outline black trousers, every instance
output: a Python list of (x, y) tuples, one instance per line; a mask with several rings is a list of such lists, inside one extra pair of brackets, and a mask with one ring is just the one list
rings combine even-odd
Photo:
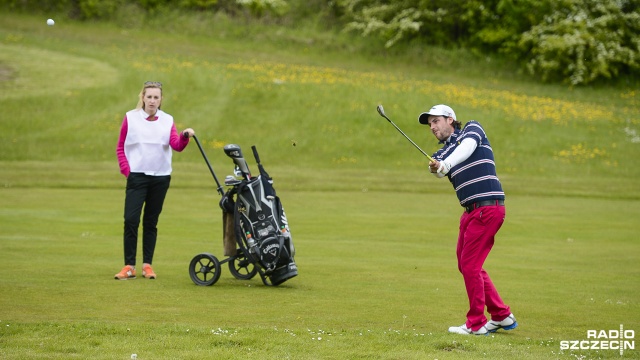
[(143, 226), (143, 263), (152, 263), (157, 237), (157, 224), (170, 183), (171, 176), (151, 176), (140, 173), (130, 173), (127, 179), (126, 193), (124, 211), (124, 261), (125, 265), (136, 265), (136, 261), (138, 232), (142, 211), (144, 205)]

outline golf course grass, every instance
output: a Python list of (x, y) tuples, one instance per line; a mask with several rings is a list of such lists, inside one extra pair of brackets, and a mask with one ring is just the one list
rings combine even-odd
[[(344, 35), (237, 23), (221, 17), (182, 19), (172, 22), (151, 19), (146, 27), (74, 22), (57, 17), (55, 26), (46, 26), (44, 16), (0, 13), (0, 359), (132, 359), (263, 359), (640, 359), (640, 349), (561, 349), (562, 342), (587, 340), (588, 330), (640, 330), (640, 93), (632, 88), (571, 88), (537, 83), (487, 59), (463, 66), (472, 57), (460, 50), (416, 51), (402, 55), (370, 50)], [(125, 180), (118, 169), (115, 148), (124, 113), (135, 107), (142, 82), (150, 80), (163, 82), (163, 110), (173, 115), (178, 129), (194, 128), (220, 180), (233, 171), (233, 163), (221, 149), (230, 142), (241, 146), (252, 170), (258, 172), (249, 147), (256, 145), (286, 210), (292, 232), (299, 275), (276, 287), (265, 286), (259, 278), (237, 281), (223, 264), (221, 279), (211, 287), (195, 286), (188, 276), (191, 258), (206, 251), (222, 259), (222, 219), (216, 185), (194, 143), (174, 156), (172, 181), (160, 220), (154, 264), (157, 280), (114, 281), (112, 276), (122, 268), (122, 220)], [(498, 173), (506, 193), (507, 217), (484, 268), (519, 321), (517, 329), (482, 337), (448, 334), (447, 327), (464, 323), (468, 303), (454, 253), (461, 210), (449, 181), (428, 175), (426, 159), (375, 110), (377, 105), (425, 151), (434, 152), (439, 144), (417, 120), (418, 114), (439, 103), (450, 104), (461, 121), (478, 120), (487, 132), (496, 157)]]

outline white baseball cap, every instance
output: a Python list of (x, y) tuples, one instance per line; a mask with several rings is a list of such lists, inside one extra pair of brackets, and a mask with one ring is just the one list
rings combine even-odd
[(429, 125), (428, 119), (429, 115), (436, 116), (441, 116), (452, 117), (456, 121), (457, 121), (455, 113), (452, 108), (448, 106), (443, 104), (433, 106), (428, 112), (421, 113), (419, 116), (419, 120), (420, 124)]

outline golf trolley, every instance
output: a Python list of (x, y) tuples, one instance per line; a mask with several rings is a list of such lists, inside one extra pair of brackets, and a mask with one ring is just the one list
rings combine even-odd
[(280, 201), (272, 185), (273, 181), (260, 162), (256, 147), (252, 146), (253, 153), (261, 175), (253, 177), (238, 145), (230, 144), (224, 146), (224, 152), (235, 162), (234, 175), (226, 176), (225, 183), (229, 190), (224, 192), (202, 147), (195, 134), (194, 139), (216, 183), (218, 192), (222, 197), (219, 204), (223, 212), (223, 239), (226, 258), (221, 261), (210, 253), (200, 253), (191, 260), (189, 267), (190, 278), (196, 285), (207, 286), (213, 285), (219, 280), (221, 273), (221, 265), (228, 263), (229, 269), (233, 276), (240, 280), (250, 280), (258, 273), (266, 286), (276, 286), (297, 275), (297, 267), (294, 260), (295, 252), (286, 216)]

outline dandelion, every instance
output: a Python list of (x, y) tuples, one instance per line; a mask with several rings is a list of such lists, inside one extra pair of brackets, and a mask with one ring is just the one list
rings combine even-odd
[[(556, 125), (566, 125), (574, 121), (593, 122), (600, 118), (607, 118), (610, 113), (609, 109), (599, 105), (520, 94), (515, 94), (511, 92), (484, 88), (479, 88), (457, 84), (436, 84), (430, 81), (424, 80), (407, 79), (392, 75), (378, 73), (350, 71), (337, 68), (271, 63), (235, 63), (226, 65), (226, 69), (233, 72), (251, 73), (255, 76), (255, 80), (262, 82), (299, 84), (323, 86), (342, 85), (392, 91), (402, 93), (412, 92), (419, 93), (429, 96), (442, 96), (455, 99), (459, 102), (478, 109), (491, 108), (501, 111), (508, 115), (510, 119), (518, 119), (534, 121), (550, 121)], [(633, 109), (621, 108), (622, 115), (633, 113)], [(364, 104), (352, 104), (351, 108), (358, 109), (363, 108)], [(624, 98), (634, 97), (635, 93), (622, 94)]]
[(608, 155), (606, 149), (594, 148), (590, 149), (581, 143), (577, 144), (571, 145), (570, 149), (561, 150), (555, 153), (556, 158), (561, 160), (567, 162), (583, 163), (589, 160), (593, 160), (597, 158), (604, 157)]

